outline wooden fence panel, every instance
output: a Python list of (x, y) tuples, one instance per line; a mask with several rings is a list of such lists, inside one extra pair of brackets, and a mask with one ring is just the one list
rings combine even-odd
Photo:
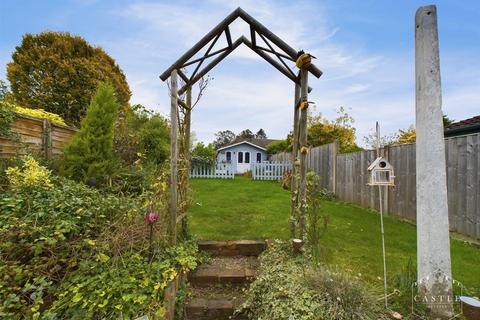
[(10, 158), (31, 152), (36, 153), (42, 153), (47, 159), (53, 155), (61, 155), (63, 145), (71, 139), (74, 134), (78, 131), (76, 128), (53, 124), (48, 121), (43, 119), (39, 119), (21, 115), (16, 115), (16, 118), (10, 129), (15, 136), (10, 139), (4, 139), (0, 138), (0, 158)]
[[(333, 192), (335, 189), (336, 156), (338, 152), (338, 143), (333, 143), (315, 147), (310, 149), (307, 155), (307, 170), (311, 170), (320, 176), (320, 187)], [(275, 154), (270, 157), (271, 160), (286, 163), (291, 162), (291, 153), (282, 152), (282, 153)]]
[[(445, 139), (448, 198), (450, 227), (454, 231), (476, 238), (480, 238), (480, 133), (461, 136)], [(337, 154), (336, 144), (330, 144), (311, 149), (307, 161), (308, 168), (321, 176), (321, 186), (335, 192), (339, 200), (353, 203), (366, 208), (379, 209), (379, 200), (378, 187), (367, 186), (368, 178), (367, 166), (376, 159), (376, 152), (372, 150), (346, 154)], [(393, 165), (395, 173), (395, 187), (389, 187), (384, 200), (384, 207), (388, 213), (412, 221), (416, 221), (416, 147), (414, 143), (405, 145), (389, 146), (381, 149), (381, 154)], [(290, 153), (271, 156), (273, 160), (281, 161), (285, 159), (290, 159)]]

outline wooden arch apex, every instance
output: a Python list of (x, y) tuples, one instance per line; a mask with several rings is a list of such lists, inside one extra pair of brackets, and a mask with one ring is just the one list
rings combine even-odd
[[(193, 85), (221, 61), (243, 43), (269, 63), (279, 71), (294, 82), (300, 84), (300, 79), (290, 68), (285, 62), (285, 60), (296, 61), (299, 51), (295, 50), (280, 38), (242, 9), (238, 7), (223, 20), (160, 75), (160, 79), (163, 81), (167, 80), (173, 70), (177, 70), (181, 78), (185, 81), (185, 85), (177, 91), (180, 95), (185, 92), (187, 88)], [(250, 40), (244, 36), (239, 37), (236, 41), (232, 41), (229, 25), (238, 18), (240, 18), (250, 25)], [(221, 49), (212, 52), (213, 47), (217, 41), (224, 34), (226, 38), (227, 46)], [(309, 72), (318, 78), (322, 75), (322, 71), (317, 68), (313, 63), (308, 68)], [(197, 64), (191, 76), (187, 77), (181, 70), (184, 67), (195, 64)], [(189, 61), (194, 56), (209, 43), (211, 43), (202, 58), (200, 58)], [(268, 48), (257, 45), (257, 35), (267, 44)], [(217, 56), (201, 70), (200, 67), (206, 59), (215, 56)], [(272, 44), (284, 51), (279, 53)], [(276, 59), (267, 53), (275, 55)]]

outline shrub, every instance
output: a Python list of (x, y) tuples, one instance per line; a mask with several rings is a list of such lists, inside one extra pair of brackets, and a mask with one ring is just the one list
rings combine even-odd
[(134, 202), (130, 199), (101, 193), (69, 180), (54, 177), (50, 179), (54, 187), (47, 189), (33, 186), (20, 192), (13, 190), (8, 190), (0, 194), (0, 275), (0, 318), (17, 318), (21, 315), (26, 318), (32, 318), (55, 298), (55, 285), (71, 271), (76, 269), (81, 261), (89, 257), (90, 243), (101, 231), (109, 227), (113, 221), (134, 210)]
[(44, 119), (48, 120), (53, 123), (62, 125), (66, 125), (63, 119), (58, 115), (53, 113), (47, 112), (42, 109), (35, 109), (25, 108), (9, 102), (0, 99), (0, 107), (7, 108), (12, 111), (18, 114), (27, 116), (35, 118)]
[(118, 110), (119, 106), (116, 100), (114, 88), (110, 85), (102, 83), (99, 87), (87, 110), (87, 114), (82, 123), (80, 131), (73, 137), (71, 141), (64, 150), (64, 159), (62, 169), (63, 174), (78, 181), (84, 181), (87, 179), (92, 179), (103, 181), (112, 173), (115, 165), (113, 154), (113, 138), (114, 124), (117, 118)]
[(119, 167), (112, 176), (109, 185), (103, 188), (113, 193), (120, 193), (126, 195), (134, 195), (138, 196), (152, 189), (153, 185), (155, 182), (156, 175), (160, 170), (157, 165), (148, 162), (142, 165), (136, 164)]
[(263, 320), (272, 319), (280, 320), (285, 319), (310, 320), (323, 319), (327, 320), (388, 319), (371, 295), (357, 282), (340, 272), (330, 270), (326, 267), (322, 267), (315, 270), (311, 268), (306, 256), (291, 254), (291, 244), (278, 242), (269, 246), (269, 249), (260, 256), (260, 266), (258, 276), (247, 291), (247, 298), (241, 309), (251, 319)]
[(109, 257), (101, 253), (96, 254), (96, 258), (82, 262), (80, 268), (61, 284), (59, 291), (59, 297), (46, 314), (50, 317), (74, 319), (135, 318), (146, 315), (153, 319), (163, 317), (165, 313), (165, 307), (163, 303), (164, 293), (168, 283), (180, 273), (184, 273), (196, 267), (197, 263), (197, 249), (195, 243), (186, 243), (158, 252), (156, 258), (150, 262), (144, 257), (137, 253), (131, 253), (123, 256), (121, 261), (114, 264)]
[(32, 156), (28, 155), (22, 158), (23, 164), (21, 168), (17, 167), (10, 167), (6, 169), (6, 173), (9, 183), (13, 189), (17, 191), (21, 191), (27, 189), (35, 188), (44, 189), (49, 189), (53, 187), (50, 178), (50, 171), (46, 168), (40, 165)]
[(0, 137), (5, 138), (10, 138), (11, 134), (12, 134), (11, 130), (11, 126), (13, 123), (15, 119), (15, 115), (12, 106), (8, 103), (3, 100), (0, 100)]
[(288, 151), (289, 147), (287, 141), (285, 140), (281, 140), (277, 141), (274, 141), (267, 145), (267, 153), (270, 154), (274, 154)]
[(161, 164), (169, 157), (170, 147), (170, 134), (167, 120), (158, 114), (148, 110), (141, 105), (135, 105), (123, 111), (115, 126), (114, 141), (114, 154), (121, 160), (124, 165), (133, 165), (136, 161), (149, 162), (157, 164)]
[(192, 150), (191, 154), (192, 156), (192, 165), (205, 166), (212, 166), (215, 164), (216, 160), (216, 153), (214, 145), (211, 143), (207, 145), (201, 142), (198, 142)]

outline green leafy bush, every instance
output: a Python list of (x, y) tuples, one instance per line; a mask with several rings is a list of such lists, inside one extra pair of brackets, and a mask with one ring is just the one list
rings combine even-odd
[(42, 166), (31, 156), (27, 155), (22, 158), (22, 164), (21, 168), (17, 167), (10, 167), (5, 170), (8, 180), (13, 190), (20, 191), (33, 188), (44, 189), (49, 189), (53, 187), (53, 185), (50, 179), (50, 171), (46, 168)]
[(169, 157), (170, 147), (170, 135), (169, 126), (167, 120), (158, 114), (151, 111), (140, 105), (135, 105), (130, 108), (123, 110), (115, 126), (114, 143), (114, 153), (121, 161), (123, 165), (132, 165), (139, 161), (157, 164), (161, 164)]
[(274, 141), (267, 145), (267, 153), (270, 154), (274, 154), (282, 152), (286, 152), (289, 151), (289, 146), (287, 141), (285, 140), (277, 140), (279, 141)]
[(113, 140), (114, 124), (117, 118), (119, 106), (116, 100), (114, 88), (110, 85), (105, 83), (101, 83), (87, 110), (86, 116), (82, 122), (80, 131), (76, 134), (64, 150), (64, 159), (62, 169), (63, 174), (78, 181), (84, 181), (88, 179), (94, 179), (100, 181), (105, 181), (108, 176), (112, 174), (115, 164), (113, 153)]
[(11, 130), (11, 126), (13, 123), (15, 119), (15, 114), (10, 104), (3, 100), (0, 100), (0, 137), (3, 138), (10, 138), (12, 134)]
[(193, 148), (191, 154), (191, 161), (193, 166), (197, 165), (198, 166), (213, 166), (216, 161), (216, 153), (215, 149), (214, 144), (211, 143), (207, 145), (199, 141)]
[(196, 267), (197, 263), (197, 246), (193, 243), (185, 243), (178, 246), (169, 248), (157, 253), (156, 257), (151, 261), (136, 252), (122, 256), (122, 260), (112, 264), (109, 256), (99, 253), (96, 258), (82, 262), (79, 269), (60, 285), (59, 292), (59, 299), (54, 302), (50, 310), (46, 313), (48, 317), (75, 319), (95, 319), (116, 318), (131, 319), (145, 315), (153, 319), (162, 317), (165, 313), (164, 294), (167, 284), (181, 273), (184, 273)]
[(54, 186), (48, 190), (42, 187), (19, 190), (8, 190), (0, 193), (0, 275), (0, 318), (18, 318), (18, 314), (28, 318), (37, 316), (43, 305), (51, 303), (55, 296), (54, 292), (55, 284), (62, 280), (71, 270), (75, 270), (82, 260), (90, 256), (90, 246), (87, 241), (94, 238), (102, 231), (109, 227), (114, 220), (137, 210), (132, 200), (102, 193), (66, 179), (54, 177), (50, 179)]
[(327, 320), (384, 319), (389, 319), (378, 305), (373, 297), (357, 282), (340, 272), (330, 270), (325, 267), (313, 269), (306, 256), (298, 255), (292, 255), (290, 244), (278, 242), (269, 246), (268, 250), (261, 255), (259, 273), (256, 279), (247, 291), (247, 299), (242, 308), (250, 319), (262, 320), (273, 319), (280, 320), (284, 319), (309, 320), (323, 319)]

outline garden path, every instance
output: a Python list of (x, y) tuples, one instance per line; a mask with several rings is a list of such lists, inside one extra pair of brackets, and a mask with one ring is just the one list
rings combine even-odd
[(256, 273), (257, 261), (258, 255), (266, 249), (266, 242), (261, 240), (238, 240), (234, 241), (198, 241), (199, 250), (208, 252), (212, 258), (208, 261), (209, 262), (199, 266), (188, 275), (190, 286), (188, 290), (187, 299), (185, 310), (185, 320), (203, 320), (242, 319), (246, 319), (242, 314), (234, 314), (235, 310), (243, 303), (243, 299), (244, 291), (255, 277)]

